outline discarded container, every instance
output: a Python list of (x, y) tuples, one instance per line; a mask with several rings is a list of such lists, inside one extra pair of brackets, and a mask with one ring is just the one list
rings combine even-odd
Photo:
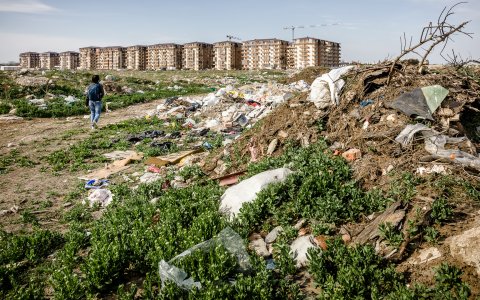
[(396, 142), (402, 144), (402, 147), (407, 147), (412, 141), (416, 133), (422, 133), (425, 143), (425, 150), (436, 158), (442, 158), (461, 165), (480, 171), (480, 158), (459, 150), (445, 149), (445, 144), (455, 144), (466, 140), (466, 137), (454, 138), (444, 135), (420, 123), (414, 125), (408, 124), (395, 139)]

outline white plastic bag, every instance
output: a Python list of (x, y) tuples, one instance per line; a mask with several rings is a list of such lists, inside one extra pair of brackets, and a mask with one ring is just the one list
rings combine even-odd
[(281, 168), (263, 172), (249, 178), (227, 189), (221, 198), (220, 211), (231, 216), (232, 219), (239, 212), (244, 203), (252, 202), (256, 197), (257, 193), (264, 189), (269, 183), (282, 182), (293, 172), (287, 168)]
[(345, 83), (344, 79), (340, 79), (341, 76), (345, 74), (355, 66), (345, 66), (345, 67), (334, 69), (327, 73), (315, 79), (311, 86), (311, 91), (308, 100), (313, 102), (317, 108), (322, 109), (330, 106), (339, 104), (339, 93), (343, 87)]

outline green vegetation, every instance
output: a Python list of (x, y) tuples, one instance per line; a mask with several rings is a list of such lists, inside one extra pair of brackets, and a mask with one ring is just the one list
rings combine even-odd
[[(37, 231), (23, 235), (2, 235), (0, 241), (1, 259), (2, 290), (0, 297), (11, 299), (34, 298), (76, 299), (114, 297), (127, 299), (138, 293), (145, 299), (305, 299), (295, 279), (298, 274), (294, 260), (290, 255), (290, 242), (298, 235), (293, 226), (301, 217), (311, 221), (315, 231), (330, 235), (338, 224), (356, 221), (361, 217), (384, 208), (398, 197), (383, 197), (381, 191), (364, 192), (352, 178), (352, 171), (343, 159), (330, 155), (324, 141), (305, 148), (290, 143), (282, 156), (268, 158), (249, 166), (248, 176), (273, 168), (286, 166), (295, 172), (284, 182), (271, 185), (258, 194), (257, 200), (242, 207), (237, 221), (230, 221), (218, 212), (220, 197), (225, 190), (206, 178), (198, 167), (186, 167), (176, 174), (192, 181), (192, 185), (182, 189), (164, 189), (165, 178), (150, 184), (141, 184), (134, 190), (126, 184), (111, 185), (114, 202), (105, 209), (101, 218), (95, 221), (91, 214), (95, 209), (77, 203), (61, 218), (70, 228), (63, 234)], [(418, 286), (406, 288), (407, 280), (369, 246), (346, 247), (341, 240), (328, 241), (328, 250), (315, 249), (308, 252), (311, 260), (308, 270), (321, 290), (320, 298), (337, 299), (351, 298), (364, 299), (436, 299), (440, 294), (462, 299), (469, 294), (468, 286), (461, 282), (459, 271), (453, 267), (443, 267), (437, 271), (437, 284), (432, 287)], [(284, 231), (274, 244), (274, 270), (267, 268), (267, 262), (250, 251), (249, 256), (251, 268), (246, 272), (240, 272), (237, 258), (220, 245), (202, 251), (198, 250), (174, 262), (175, 266), (184, 270), (190, 279), (201, 283), (202, 288), (183, 289), (170, 281), (162, 282), (158, 272), (160, 260), (168, 261), (184, 251), (215, 236), (227, 226), (232, 227), (245, 241), (236, 247), (245, 248), (250, 233), (263, 229), (269, 229), (279, 224), (283, 225)], [(66, 168), (91, 160), (103, 150), (116, 148), (124, 134), (154, 129), (166, 130), (159, 119), (126, 121), (92, 134), (97, 144), (84, 144), (84, 151), (77, 150), (80, 144), (72, 146), (66, 153), (76, 153), (56, 165)], [(382, 231), (385, 238), (393, 245), (398, 243), (397, 232), (386, 223)], [(64, 200), (75, 201), (83, 194), (80, 183)], [(406, 176), (400, 185), (413, 192), (416, 181)], [(444, 204), (440, 203), (438, 211), (439, 220), (444, 218)], [(75, 159), (83, 151), (94, 154)], [(34, 252), (25, 251), (35, 245)]]
[(397, 230), (393, 224), (389, 223), (383, 223), (379, 225), (380, 236), (381, 238), (386, 240), (388, 244), (392, 246), (393, 247), (398, 248), (402, 242), (403, 241), (403, 237), (401, 232)]
[(8, 172), (9, 168), (10, 167), (15, 165), (19, 167), (30, 167), (36, 164), (35, 162), (24, 156), (20, 155), (19, 151), (15, 149), (10, 151), (10, 153), (3, 155), (0, 156), (0, 174), (3, 174)]
[(384, 208), (391, 200), (383, 197), (377, 189), (365, 193), (352, 178), (351, 170), (345, 159), (325, 154), (327, 147), (323, 141), (312, 146), (301, 149), (291, 146), (286, 149), (285, 154), (279, 157), (272, 157), (255, 164), (250, 165), (248, 170), (249, 176), (270, 169), (286, 166), (296, 172), (288, 177), (285, 182), (270, 185), (258, 194), (256, 201), (243, 205), (239, 218), (239, 230), (253, 230), (265, 225), (267, 220), (272, 227), (278, 224), (290, 224), (302, 218), (311, 219), (321, 222), (336, 224), (348, 221), (356, 221), (360, 215), (366, 215)]
[(435, 278), (436, 282), (435, 286), (429, 287), (422, 285), (416, 285), (411, 288), (406, 287), (406, 279), (402, 274), (395, 271), (394, 265), (377, 256), (373, 247), (368, 245), (352, 247), (346, 247), (342, 241), (338, 239), (328, 243), (327, 251), (316, 249), (309, 250), (310, 262), (310, 271), (322, 292), (318, 299), (415, 299), (467, 299), (470, 294), (469, 286), (460, 279), (462, 273), (458, 268), (444, 264), (436, 270)]

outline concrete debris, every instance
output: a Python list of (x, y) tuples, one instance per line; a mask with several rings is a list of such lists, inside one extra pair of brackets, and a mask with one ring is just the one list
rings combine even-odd
[(418, 167), (416, 170), (416, 174), (422, 175), (426, 174), (430, 174), (434, 173), (437, 174), (441, 174), (445, 175), (447, 174), (447, 170), (444, 165), (436, 165), (436, 164), (430, 167)]
[(480, 277), (480, 222), (477, 221), (477, 226), (447, 240), (450, 248), (450, 253), (452, 257), (462, 260), (463, 262), (476, 268), (477, 273)]
[(262, 257), (267, 257), (271, 255), (267, 249), (267, 246), (264, 240), (260, 235), (256, 234), (251, 238), (251, 242), (249, 244), (249, 249), (253, 250), (257, 253), (256, 254)]
[(283, 232), (283, 228), (280, 226), (278, 226), (273, 229), (273, 230), (269, 232), (265, 238), (265, 242), (268, 244), (274, 243), (280, 233)]
[(412, 257), (409, 261), (410, 263), (414, 265), (423, 264), (431, 261), (441, 257), (442, 255), (438, 248), (434, 247), (430, 247), (432, 248), (424, 249), (420, 250), (418, 256), (414, 257)]
[(278, 144), (278, 139), (275, 139), (271, 141), (268, 147), (267, 151), (267, 155), (272, 155), (273, 153), (276, 149)]
[(314, 239), (313, 235), (305, 235), (299, 237), (293, 241), (290, 247), (290, 253), (292, 257), (296, 260), (296, 268), (300, 268), (308, 265), (308, 261), (307, 253), (310, 248), (316, 248), (318, 247)]
[(19, 208), (19, 207), (15, 205), (13, 206), (9, 209), (4, 210), (0, 210), (0, 216), (3, 216), (9, 214), (14, 214), (18, 212)]

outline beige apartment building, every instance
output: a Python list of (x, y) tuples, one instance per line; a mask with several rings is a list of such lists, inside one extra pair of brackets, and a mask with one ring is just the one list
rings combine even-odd
[(287, 50), (289, 45), (288, 41), (276, 39), (254, 39), (256, 40), (245, 41), (242, 46), (242, 68), (247, 70), (268, 69), (287, 69)]
[(66, 52), (62, 52), (59, 54), (60, 58), (60, 69), (63, 70), (74, 70), (78, 68), (79, 68), (80, 63), (79, 52), (67, 51)]
[(40, 57), (39, 53), (35, 52), (23, 52), (25, 53), (20, 53), (19, 57), (20, 59), (20, 64), (21, 68), (33, 69), (41, 67), (40, 66)]
[(211, 44), (200, 42), (194, 42), (188, 43), (183, 45), (183, 68), (191, 70), (199, 70), (208, 69), (212, 68), (213, 62), (213, 45)]
[(241, 43), (234, 42), (230, 41), (225, 41), (221, 42), (213, 43), (213, 67), (218, 70), (224, 70), (241, 69), (242, 67), (241, 47)]
[(320, 49), (320, 65), (330, 67), (338, 67), (340, 63), (341, 48), (339, 43), (335, 42), (328, 41), (324, 41), (322, 40), (320, 44), (321, 44)]
[(40, 54), (40, 68), (50, 70), (60, 65), (60, 57), (58, 53), (54, 52), (45, 52)]
[(109, 70), (124, 69), (126, 65), (126, 60), (127, 48), (119, 46), (111, 46), (105, 47), (97, 49), (96, 65), (96, 69), (103, 70)]
[(80, 53), (80, 69), (85, 70), (93, 70), (97, 69), (97, 52), (98, 48), (96, 47), (84, 47), (79, 49)]
[(336, 43), (309, 37), (295, 39), (288, 49), (287, 59), (289, 68), (296, 69), (300, 69), (317, 66), (334, 67), (338, 67), (340, 60), (340, 44)]
[(136, 45), (137, 46), (133, 46), (127, 47), (126, 56), (126, 68), (130, 70), (144, 70), (146, 69), (147, 59), (147, 48), (146, 46)]
[(147, 46), (147, 64), (146, 68), (149, 70), (173, 70), (182, 68), (182, 46), (178, 44), (170, 43), (166, 44), (158, 44)]

